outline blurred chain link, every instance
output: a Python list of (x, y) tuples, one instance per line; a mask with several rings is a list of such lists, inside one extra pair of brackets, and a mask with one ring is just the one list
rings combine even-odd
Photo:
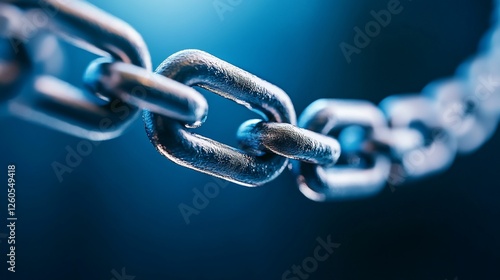
[[(482, 146), (495, 132), (500, 114), (500, 52), (493, 47), (500, 44), (500, 31), (495, 25), (483, 40), (486, 50), (461, 65), (455, 77), (430, 83), (421, 94), (390, 95), (377, 106), (367, 101), (322, 99), (312, 103), (301, 115), (297, 126), (294, 107), (287, 94), (279, 88), (214, 56), (198, 50), (185, 50), (169, 56), (153, 73), (147, 47), (140, 35), (129, 25), (85, 2), (74, 0), (0, 0), (0, 103), (7, 105), (2, 110), (23, 119), (89, 140), (104, 140), (119, 136), (142, 110), (147, 134), (152, 143), (161, 154), (180, 165), (245, 186), (263, 185), (279, 176), (291, 160), (291, 168), (304, 195), (315, 201), (350, 199), (376, 194), (387, 184), (394, 186), (448, 169), (458, 153), (470, 153)], [(262, 119), (248, 120), (237, 130), (238, 149), (190, 132), (186, 129), (200, 127), (208, 116), (207, 100), (196, 90), (195, 85), (235, 102), (261, 115)], [(54, 36), (71, 44), (102, 57), (89, 63), (83, 76), (86, 90), (58, 78), (49, 71), (37, 72), (33, 65), (51, 65), (51, 55), (62, 55)], [(50, 49), (51, 53), (37, 56), (26, 50), (28, 44), (35, 44), (34, 49)], [(18, 94), (22, 87), (28, 87), (29, 95)], [(41, 42), (52, 42), (49, 48)], [(49, 40), (34, 40), (40, 36)], [(63, 55), (62, 61), (70, 60)]]

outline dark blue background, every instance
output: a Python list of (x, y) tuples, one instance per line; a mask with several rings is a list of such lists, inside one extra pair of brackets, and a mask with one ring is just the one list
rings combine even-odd
[[(63, 162), (66, 155), (65, 146), (76, 147), (80, 139), (11, 118), (1, 119), (0, 176), (4, 182), (7, 163), (17, 164), (17, 214), (19, 218), (17, 232), (17, 277), (10, 279), (112, 279), (111, 270), (126, 267), (126, 273), (140, 279), (281, 279), (283, 272), (312, 254), (318, 237), (332, 236), (332, 241), (342, 244), (326, 262), (322, 263), (309, 279), (500, 279), (500, 194), (498, 174), (499, 132), (475, 154), (458, 158), (450, 170), (441, 175), (399, 188), (394, 193), (387, 189), (376, 197), (357, 201), (326, 203), (311, 202), (300, 193), (290, 172), (286, 171), (276, 180), (260, 188), (247, 188), (230, 184), (186, 225), (178, 209), (180, 203), (191, 203), (194, 188), (203, 189), (213, 178), (176, 165), (159, 155), (150, 143), (139, 120), (120, 138), (102, 143), (70, 174), (65, 174), (63, 183), (59, 183), (51, 167), (53, 161)], [(245, 0), (221, 20), (210, 0), (153, 1), (114, 1), (90, 1), (129, 23), (141, 33), (149, 47), (155, 66), (172, 53), (187, 48), (202, 49), (253, 73), (283, 88), (291, 96), (298, 114), (310, 103), (319, 98), (342, 98), (367, 99), (377, 103), (388, 95), (405, 92), (417, 92), (434, 79), (452, 75), (461, 62), (478, 51), (479, 41), (491, 24), (492, 2), (485, 0), (418, 0), (402, 2), (404, 9), (360, 55), (354, 55), (351, 65), (346, 62), (339, 48), (341, 41), (352, 43), (354, 26), (364, 26), (371, 18), (369, 11), (386, 8), (388, 0), (286, 1)], [(235, 132), (240, 123), (256, 115), (214, 94), (205, 94), (210, 106), (209, 119), (198, 132), (228, 144), (235, 144)], [(68, 56), (67, 70), (60, 75), (70, 81), (78, 81), (92, 56), (67, 48)], [(1, 192), (1, 225), (5, 220), (6, 190)], [(1, 260), (5, 260), (6, 240), (0, 244)], [(7, 265), (2, 261), (0, 275), (4, 275)]]

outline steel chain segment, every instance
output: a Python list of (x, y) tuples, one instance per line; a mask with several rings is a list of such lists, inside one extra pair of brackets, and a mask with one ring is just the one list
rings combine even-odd
[[(390, 174), (394, 177), (401, 176), (406, 179), (411, 179), (420, 178), (443, 170), (449, 167), (455, 158), (456, 148), (456, 139), (448, 133), (438, 117), (435, 108), (435, 104), (433, 100), (422, 95), (410, 94), (404, 95), (397, 95), (389, 97), (383, 100), (380, 105), (386, 116), (391, 128), (404, 129), (409, 129), (421, 134), (421, 139), (425, 140), (421, 144), (406, 150), (400, 153), (392, 153), (392, 158), (400, 168), (393, 169), (398, 174)], [(394, 141), (407, 140), (402, 138)], [(396, 143), (396, 147), (401, 145)]]
[[(52, 0), (36, 1), (22, 1), (10, 0), (9, 3), (22, 4), (23, 12), (18, 22), (20, 30), (24, 30), (29, 23), (34, 29), (28, 34), (14, 34), (14, 39), (18, 41), (27, 41), (37, 33), (42, 31), (51, 33), (76, 46), (97, 54), (109, 56), (114, 59), (151, 69), (150, 56), (145, 44), (140, 35), (126, 23), (110, 15), (83, 1), (56, 1)], [(77, 136), (94, 140), (103, 140), (119, 136), (122, 132), (136, 117), (139, 109), (124, 102), (117, 98), (111, 98), (106, 101), (100, 99), (71, 84), (64, 82), (53, 76), (34, 73), (32, 89), (35, 93), (31, 96), (12, 101), (9, 105), (9, 112), (18, 117), (34, 122)], [(46, 21), (37, 24), (37, 16), (45, 16)], [(41, 63), (49, 63), (48, 60)]]
[(258, 120), (249, 120), (241, 125), (237, 133), (238, 140), (241, 148), (246, 151), (257, 155), (261, 155), (268, 151), (288, 158), (321, 165), (331, 165), (335, 164), (340, 155), (340, 145), (336, 139), (319, 134), (309, 130), (303, 129), (293, 125), (285, 123), (266, 122)]
[[(274, 179), (283, 171), (288, 162), (287, 158), (268, 152), (262, 155), (254, 155), (187, 131), (184, 124), (175, 120), (156, 114), (146, 110), (143, 115), (148, 137), (159, 152), (176, 163), (183, 166), (246, 186), (254, 186), (261, 185)], [(157, 68), (156, 73), (175, 80), (190, 86), (198, 86), (235, 102), (261, 115), (265, 121), (295, 124), (296, 120), (295, 112), (291, 101), (283, 90), (253, 75), (202, 51), (194, 50), (186, 50), (172, 55), (168, 58)]]
[(497, 124), (492, 112), (490, 113), (483, 109), (486, 103), (492, 103), (486, 100), (488, 97), (483, 95), (478, 91), (472, 91), (466, 81), (456, 78), (433, 82), (422, 91), (431, 98), (437, 107), (436, 110), (438, 117), (446, 130), (457, 140), (457, 148), (459, 153), (471, 153), (481, 146), (491, 137), (495, 130)]
[(372, 195), (384, 187), (390, 172), (390, 161), (387, 156), (371, 149), (366, 143), (370, 141), (376, 131), (386, 128), (386, 121), (381, 111), (374, 105), (366, 101), (350, 100), (321, 99), (314, 102), (306, 108), (299, 119), (299, 126), (325, 135), (332, 135), (340, 140), (343, 156), (347, 157), (347, 165), (328, 166), (296, 161), (293, 168), (296, 175), (300, 190), (308, 198), (316, 201), (341, 200)]
[[(149, 138), (159, 152), (176, 163), (244, 186), (258, 186), (273, 180), (284, 170), (290, 157), (300, 189), (308, 198), (318, 201), (348, 199), (372, 195), (380, 191), (389, 179), (394, 184), (439, 172), (449, 167), (454, 160), (456, 152), (467, 153), (475, 150), (491, 137), (496, 127), (500, 113), (500, 89), (495, 82), (500, 76), (498, 65), (500, 54), (494, 47), (498, 45), (500, 31), (495, 27), (484, 39), (488, 50), (462, 65), (456, 78), (436, 82), (423, 89), (423, 95), (402, 95), (387, 97), (378, 107), (365, 101), (325, 99), (316, 101), (308, 107), (299, 119), (299, 128), (295, 124), (295, 112), (288, 96), (279, 88), (247, 72), (202, 51), (186, 50), (170, 56), (152, 74), (148, 49), (138, 33), (125, 23), (84, 2), (63, 0), (24, 1), (20, 0), (0, 0), (0, 18), (8, 24), (0, 31), (0, 37), (6, 40), (16, 39), (22, 51), (26, 40), (22, 30), (32, 17), (44, 10), (50, 16), (47, 25), (40, 28), (84, 49), (105, 56), (89, 64), (83, 80), (93, 94), (89, 94), (80, 89), (53, 76), (35, 73), (33, 87), (35, 94), (26, 98), (8, 100), (10, 113), (71, 134), (95, 140), (103, 140), (118, 136), (133, 119), (139, 109), (144, 109), (143, 118)], [(206, 100), (192, 86), (201, 87), (233, 101), (261, 115), (264, 120), (250, 120), (241, 125), (237, 134), (240, 150), (185, 130), (202, 125), (209, 109)], [(7, 100), (17, 91), (16, 85), (29, 79), (30, 56), (23, 51), (14, 54), (0, 42), (0, 88), (2, 92), (1, 100)], [(123, 107), (129, 114), (123, 115)]]
[(100, 58), (90, 64), (84, 76), (84, 83), (95, 92), (106, 96), (117, 97), (128, 103), (183, 122), (192, 127), (196, 127), (202, 124), (206, 118), (208, 111), (208, 105), (204, 97), (194, 89), (188, 86), (134, 65), (121, 62), (114, 62), (106, 58)]

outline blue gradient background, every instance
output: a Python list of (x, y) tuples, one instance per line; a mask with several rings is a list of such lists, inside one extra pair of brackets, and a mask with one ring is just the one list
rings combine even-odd
[[(444, 174), (400, 187), (394, 194), (387, 188), (378, 196), (365, 200), (321, 204), (309, 201), (298, 191), (293, 177), (288, 170), (276, 180), (262, 187), (252, 189), (230, 184), (186, 225), (178, 209), (180, 203), (192, 204), (193, 188), (203, 189), (214, 178), (176, 165), (159, 155), (150, 143), (139, 120), (120, 138), (102, 143), (70, 174), (65, 174), (63, 183), (59, 183), (51, 167), (53, 161), (65, 162), (65, 146), (76, 147), (80, 139), (11, 118), (1, 119), (0, 180), (6, 182), (6, 164), (17, 164), (17, 271), (16, 276), (3, 279), (112, 279), (111, 270), (125, 267), (128, 274), (140, 279), (281, 279), (283, 272), (312, 254), (318, 237), (332, 236), (332, 240), (342, 245), (308, 279), (500, 279), (500, 196), (498, 173), (499, 132), (475, 154), (458, 158), (450, 170)], [(388, 0), (284, 1), (245, 0), (221, 21), (210, 0), (159, 1), (111, 1), (89, 1), (129, 23), (141, 33), (149, 47), (155, 66), (172, 53), (187, 48), (204, 50), (278, 85), (290, 95), (298, 115), (310, 103), (319, 98), (342, 98), (367, 99), (377, 103), (390, 94), (418, 91), (435, 79), (452, 75), (461, 62), (477, 52), (480, 39), (491, 23), (492, 2), (484, 0), (402, 1), (404, 9), (360, 55), (354, 55), (352, 64), (347, 64), (338, 46), (343, 41), (352, 43), (355, 26), (364, 26), (371, 18), (369, 11), (386, 8)], [(214, 94), (205, 94), (210, 106), (208, 122), (197, 132), (234, 146), (236, 128), (246, 119), (256, 117), (253, 113)], [(62, 77), (77, 84), (87, 64), (94, 57), (67, 47), (71, 62)], [(6, 190), (0, 193), (0, 226), (5, 222)], [(6, 241), (0, 243), (1, 276), (5, 273)]]

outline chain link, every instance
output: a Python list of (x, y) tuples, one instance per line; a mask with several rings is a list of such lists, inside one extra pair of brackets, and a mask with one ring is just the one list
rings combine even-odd
[[(422, 93), (390, 96), (376, 106), (368, 101), (321, 99), (308, 106), (296, 123), (296, 116), (291, 100), (283, 90), (214, 56), (198, 50), (185, 50), (169, 56), (153, 73), (147, 47), (139, 34), (127, 24), (85, 2), (46, 0), (35, 1), (0, 0), (0, 102), (7, 105), (3, 110), (21, 118), (76, 136), (94, 140), (104, 140), (119, 136), (142, 110), (147, 134), (152, 143), (161, 154), (180, 165), (245, 186), (258, 186), (271, 181), (281, 174), (291, 158), (291, 168), (297, 179), (300, 191), (307, 197), (316, 201), (351, 199), (376, 194), (387, 184), (396, 185), (440, 172), (450, 167), (458, 153), (470, 153), (482, 146), (494, 133), (500, 114), (500, 70), (497, 66), (500, 54), (495, 48), (500, 40), (500, 31), (495, 26), (482, 40), (487, 50), (461, 65), (455, 77), (434, 82), (425, 87)], [(49, 73), (34, 73), (32, 65), (50, 63), (45, 59), (39, 62), (26, 48), (38, 36), (55, 36), (85, 50), (103, 56), (87, 65), (83, 80), (89, 92), (63, 81)], [(259, 114), (263, 119), (247, 120), (237, 131), (238, 149), (187, 131), (203, 125), (208, 113), (207, 101), (193, 86), (200, 87), (233, 101)], [(30, 94), (18, 96), (23, 84), (29, 84)], [(53, 52), (62, 52), (55, 44)]]
[[(210, 139), (186, 131), (183, 123), (153, 113), (146, 110), (143, 115), (148, 137), (159, 152), (176, 163), (183, 166), (246, 186), (252, 186), (261, 185), (274, 179), (282, 172), (288, 163), (288, 159), (270, 152), (257, 156), (231, 147)], [(235, 102), (260, 114), (266, 121), (295, 124), (296, 120), (295, 112), (292, 104), (286, 93), (277, 87), (253, 75), (202, 51), (192, 50), (186, 50), (172, 55), (163, 62), (155, 72), (190, 86), (198, 86)]]
[[(46, 32), (53, 34), (69, 43), (94, 53), (106, 55), (114, 59), (137, 65), (151, 70), (150, 56), (144, 42), (138, 33), (127, 24), (82, 1), (20, 1), (6, 1), (15, 4), (19, 4), (19, 9), (10, 4), (11, 9), (16, 9), (16, 16), (4, 18), (15, 31), (7, 38), (13, 46), (24, 45), (31, 39), (41, 33)], [(125, 103), (116, 97), (105, 101), (99, 99), (94, 95), (59, 79), (54, 76), (35, 73), (30, 75), (24, 74), (23, 79), (28, 82), (32, 79), (34, 83), (29, 87), (33, 92), (32, 96), (15, 100), (8, 106), (10, 113), (24, 119), (77, 136), (97, 140), (105, 140), (120, 135), (125, 128), (136, 118), (139, 112), (138, 108)], [(50, 61), (40, 61), (42, 65)]]
[(368, 101), (323, 99), (314, 102), (307, 107), (299, 119), (299, 126), (326, 135), (330, 135), (339, 139), (344, 164), (338, 164), (334, 166), (328, 166), (313, 164), (297, 161), (294, 165), (294, 169), (300, 189), (304, 195), (311, 199), (318, 201), (333, 200), (372, 195), (384, 187), (389, 175), (391, 165), (388, 157), (376, 150), (371, 148), (368, 143), (372, 141), (378, 130), (384, 130), (386, 126), (386, 121), (381, 111), (374, 105)]

